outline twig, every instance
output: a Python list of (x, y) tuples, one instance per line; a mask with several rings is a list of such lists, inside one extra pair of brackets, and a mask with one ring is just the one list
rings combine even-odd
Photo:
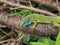
[(29, 3), (32, 8), (31, 0), (29, 0)]
[(26, 6), (20, 4), (14, 3), (4, 0), (0, 0), (1, 3), (3, 3), (13, 6), (20, 8), (22, 8), (30, 10), (36, 12), (45, 14), (50, 16), (54, 16), (56, 15), (52, 13), (47, 11), (35, 8)]
[(58, 3), (60, 2), (57, 0), (56, 1), (56, 3), (59, 13), (60, 16), (60, 7)]
[(0, 41), (0, 44), (5, 43), (3, 42), (14, 41), (14, 39), (13, 39), (7, 39), (9, 40)]
[(26, 36), (24, 35), (23, 35), (18, 39), (17, 40), (17, 41), (21, 41), (22, 38)]
[(8, 35), (4, 35), (4, 36), (0, 38), (0, 41), (5, 39), (7, 36)]
[(1, 29), (0, 30), (1, 31), (8, 36), (9, 36), (9, 34), (5, 32)]

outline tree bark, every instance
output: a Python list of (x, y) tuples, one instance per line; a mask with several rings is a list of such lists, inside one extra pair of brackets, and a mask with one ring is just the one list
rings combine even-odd
[(40, 36), (46, 36), (53, 37), (57, 36), (58, 32), (59, 32), (59, 28), (52, 25), (53, 24), (48, 24), (38, 23), (33, 31), (32, 30), (31, 25), (28, 26), (23, 28), (20, 27), (20, 22), (23, 17), (19, 16), (7, 16), (3, 13), (0, 13), (0, 23), (1, 23), (9, 27), (11, 27), (18, 30), (19, 31), (26, 32), (24, 33), (32, 34)]

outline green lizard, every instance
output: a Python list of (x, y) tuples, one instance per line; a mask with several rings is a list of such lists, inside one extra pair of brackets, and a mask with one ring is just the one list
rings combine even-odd
[(37, 23), (52, 23), (54, 25), (59, 27), (60, 26), (59, 22), (60, 24), (60, 16), (46, 16), (42, 14), (31, 14), (29, 15), (28, 15), (22, 19), (21, 24), (20, 22), (20, 26), (21, 26), (25, 23), (30, 19), (33, 21), (31, 22), (35, 24), (32, 26), (32, 29), (34, 29), (34, 27), (35, 27)]

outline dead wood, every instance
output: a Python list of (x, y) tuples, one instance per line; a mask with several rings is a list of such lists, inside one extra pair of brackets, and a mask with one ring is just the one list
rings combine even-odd
[(7, 16), (3, 14), (5, 13), (0, 13), (0, 23), (1, 23), (7, 26), (8, 27), (10, 27), (18, 30), (19, 31), (26, 32), (24, 33), (32, 34), (40, 36), (47, 36), (52, 37), (57, 36), (58, 32), (59, 32), (59, 28), (54, 26), (50, 24), (43, 24), (41, 23), (37, 24), (34, 30), (35, 31), (32, 31), (31, 26), (32, 25), (26, 26), (28, 27), (21, 28), (20, 25), (19, 25), (22, 18), (21, 16)]

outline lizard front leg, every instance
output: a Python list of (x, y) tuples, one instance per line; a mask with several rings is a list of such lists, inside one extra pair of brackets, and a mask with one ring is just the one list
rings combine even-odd
[(33, 23), (31, 27), (32, 29), (32, 33), (34, 31), (34, 27), (35, 28), (37, 23)]

